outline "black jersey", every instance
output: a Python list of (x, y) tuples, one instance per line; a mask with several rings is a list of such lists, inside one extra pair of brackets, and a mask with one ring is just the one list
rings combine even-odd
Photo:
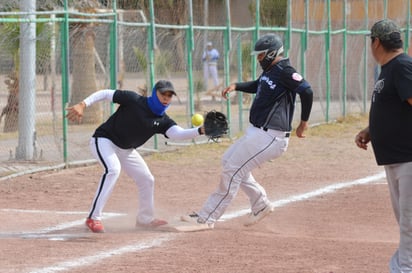
[(301, 119), (307, 122), (311, 110), (313, 94), (309, 83), (292, 67), (288, 58), (284, 58), (266, 71), (264, 71), (256, 81), (241, 83), (236, 83), (236, 89), (249, 93), (256, 93), (256, 96), (251, 107), (249, 120), (254, 126), (283, 131), (291, 131), (291, 125), (293, 118), (295, 107), (296, 94), (300, 94), (302, 105), (302, 114)]
[(110, 116), (108, 120), (98, 127), (92, 137), (102, 137), (110, 139), (114, 144), (123, 149), (136, 148), (142, 145), (155, 134), (164, 134), (171, 127), (177, 124), (168, 115), (158, 116), (153, 113), (150, 109), (147, 102), (147, 97), (143, 97), (132, 91), (128, 91), (116, 90), (113, 96), (113, 102), (119, 104), (119, 106), (115, 112)]
[(378, 165), (384, 165), (397, 163), (412, 162), (412, 107), (406, 100), (412, 97), (412, 58), (406, 54), (401, 54), (396, 57), (386, 64), (382, 66), (380, 75), (374, 87), (371, 103), (369, 126), (371, 141), (372, 145)]

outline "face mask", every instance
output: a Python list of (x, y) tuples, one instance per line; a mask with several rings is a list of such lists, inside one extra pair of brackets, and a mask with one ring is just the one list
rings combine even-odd
[(157, 96), (156, 92), (157, 92), (155, 88), (153, 88), (151, 97), (148, 97), (148, 105), (152, 112), (158, 116), (163, 116), (170, 105), (170, 104), (165, 106), (160, 102)]
[(269, 67), (273, 60), (274, 59), (270, 60), (269, 59), (265, 57), (263, 60), (259, 61), (260, 66), (261, 66), (264, 71)]
[(283, 52), (283, 47), (282, 47), (278, 50), (273, 50), (267, 53), (263, 59), (264, 60), (259, 61), (260, 65), (264, 71), (268, 68), (269, 68), (273, 61), (279, 53), (279, 54)]

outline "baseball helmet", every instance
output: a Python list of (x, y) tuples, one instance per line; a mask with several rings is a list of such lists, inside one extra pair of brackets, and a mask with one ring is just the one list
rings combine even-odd
[(275, 34), (267, 34), (259, 38), (255, 45), (254, 49), (251, 54), (254, 55), (258, 55), (262, 53), (265, 53), (265, 57), (260, 61), (259, 62), (263, 70), (266, 70), (277, 56), (282, 53), (283, 53), (283, 44), (282, 40), (279, 35)]

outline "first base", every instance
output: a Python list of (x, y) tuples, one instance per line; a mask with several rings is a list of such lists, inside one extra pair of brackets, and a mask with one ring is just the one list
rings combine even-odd
[(212, 228), (207, 225), (209, 224), (197, 224), (193, 225), (189, 224), (183, 224), (181, 225), (169, 225), (159, 228), (160, 229), (163, 231), (180, 232), (191, 232), (207, 230), (212, 229)]

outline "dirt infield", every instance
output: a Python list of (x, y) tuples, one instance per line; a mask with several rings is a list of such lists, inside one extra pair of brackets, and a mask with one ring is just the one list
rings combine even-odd
[[(101, 170), (99, 166), (91, 166), (60, 171), (36, 173), (0, 182), (0, 272), (155, 272), (244, 272), (337, 273), (388, 272), (388, 262), (398, 243), (397, 225), (393, 216), (382, 168), (376, 166), (371, 149), (365, 152), (355, 147), (353, 139), (357, 131), (366, 125), (366, 117), (347, 122), (310, 128), (305, 139), (291, 138), (289, 149), (284, 156), (262, 166), (253, 173), (266, 189), (276, 208), (272, 214), (261, 222), (251, 227), (244, 227), (242, 223), (246, 217), (241, 212), (248, 208), (245, 195), (240, 192), (227, 211), (225, 221), (217, 223), (214, 230), (190, 233), (179, 233), (141, 230), (134, 228), (137, 190), (130, 178), (122, 174), (106, 207), (104, 222), (107, 232), (103, 234), (93, 234), (84, 228), (84, 221), (95, 191)], [(229, 139), (222, 142), (181, 148), (175, 151), (145, 157), (156, 179), (155, 195), (157, 215), (176, 224), (180, 215), (200, 207), (217, 184), (219, 177), (221, 155), (230, 144)]]

